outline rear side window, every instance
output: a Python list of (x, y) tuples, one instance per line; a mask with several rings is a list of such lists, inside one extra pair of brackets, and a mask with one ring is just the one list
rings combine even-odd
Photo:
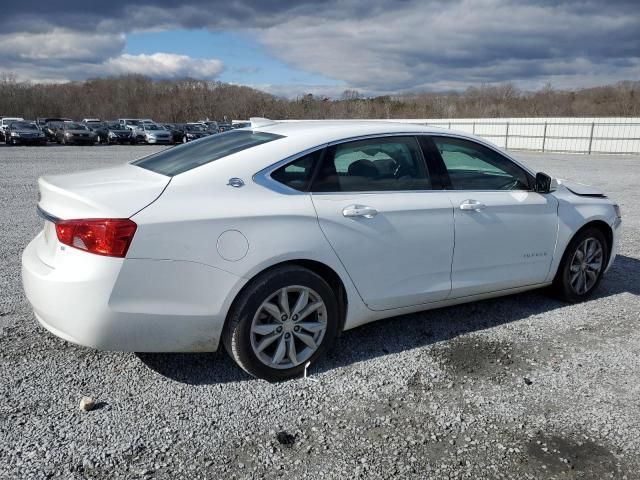
[(212, 135), (193, 142), (170, 148), (133, 162), (131, 164), (168, 176), (173, 176), (230, 155), (283, 137), (279, 135), (261, 132), (247, 131), (231, 131), (221, 134)]
[(271, 177), (276, 181), (296, 190), (303, 191), (307, 191), (311, 180), (315, 165), (322, 155), (323, 149), (321, 149), (303, 156), (280, 168), (271, 173)]
[(396, 191), (421, 190), (431, 189), (431, 184), (424, 159), (417, 141), (414, 137), (390, 136), (343, 143), (329, 149), (323, 160), (312, 189), (316, 192)]

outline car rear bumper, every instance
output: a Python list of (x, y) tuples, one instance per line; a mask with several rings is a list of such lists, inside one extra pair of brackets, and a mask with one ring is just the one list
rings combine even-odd
[(49, 266), (38, 255), (38, 242), (44, 242), (42, 232), (26, 248), (22, 257), (22, 274), (24, 290), (38, 320), (44, 327), (55, 335), (73, 343), (102, 350), (157, 352), (213, 351), (217, 350), (226, 314), (232, 299), (244, 283), (239, 277), (215, 268), (192, 262), (104, 257), (69, 248), (56, 257), (56, 268)]

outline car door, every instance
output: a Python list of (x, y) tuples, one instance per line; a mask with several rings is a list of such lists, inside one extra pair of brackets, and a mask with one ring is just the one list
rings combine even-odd
[(432, 152), (449, 183), (447, 193), (453, 205), (455, 225), (455, 246), (452, 265), (452, 287), (451, 298), (460, 297), (543, 283), (547, 277), (554, 254), (558, 228), (558, 202), (553, 195), (536, 193), (533, 189), (534, 177), (515, 162), (493, 149), (471, 140), (445, 136), (432, 136)]
[(351, 141), (329, 146), (321, 161), (311, 188), (313, 201), (321, 229), (347, 271), (366, 305), (373, 310), (383, 310), (421, 304), (445, 299), (449, 294), (451, 286), (450, 273), (453, 250), (453, 208), (445, 192), (434, 189), (417, 139), (413, 136), (382, 136)]

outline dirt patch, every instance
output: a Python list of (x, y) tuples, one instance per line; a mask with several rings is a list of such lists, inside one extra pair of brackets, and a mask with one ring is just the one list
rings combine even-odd
[(430, 355), (452, 374), (486, 378), (498, 380), (508, 374), (521, 373), (528, 370), (527, 365), (519, 355), (511, 343), (502, 341), (487, 340), (479, 336), (469, 336), (465, 337), (459, 337), (449, 342), (436, 346), (431, 350)]
[(550, 475), (558, 476), (558, 478), (570, 478), (593, 479), (616, 478), (620, 477), (620, 466), (615, 456), (610, 450), (587, 439), (578, 440), (559, 436), (547, 436), (542, 434), (530, 440), (527, 446), (527, 453), (530, 459)]

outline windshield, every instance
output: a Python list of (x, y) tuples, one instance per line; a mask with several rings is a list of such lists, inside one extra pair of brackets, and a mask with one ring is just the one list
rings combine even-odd
[(112, 122), (114, 123), (109, 123), (107, 124), (107, 128), (113, 130), (124, 130), (125, 128), (118, 123)]
[(279, 135), (250, 131), (233, 131), (224, 134), (209, 136), (202, 139), (165, 150), (133, 162), (131, 164), (168, 176), (173, 176), (230, 155), (283, 137)]
[(15, 129), (35, 130), (39, 130), (35, 124), (26, 122), (12, 122), (10, 126)]
[(136, 120), (129, 120), (125, 122), (127, 123), (125, 124), (130, 125), (136, 125), (136, 126), (140, 125), (140, 122)]
[(65, 128), (68, 130), (88, 130), (88, 127), (84, 125), (78, 123), (72, 122), (68, 122), (66, 123), (65, 124)]
[(185, 125), (185, 130), (195, 132), (202, 132), (204, 131), (201, 125)]
[(147, 130), (162, 130), (162, 128), (157, 125), (153, 124), (145, 124), (144, 127)]

